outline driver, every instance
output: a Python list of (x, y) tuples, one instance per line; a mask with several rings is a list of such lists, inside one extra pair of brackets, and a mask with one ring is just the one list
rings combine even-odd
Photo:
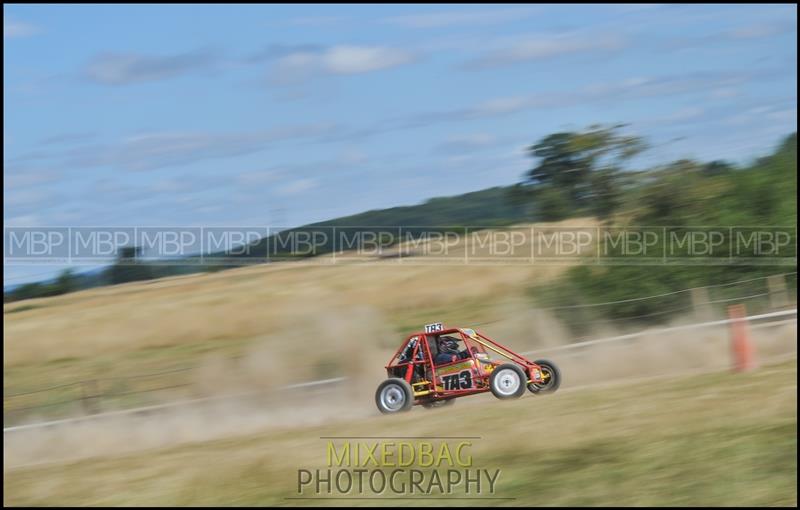
[(438, 353), (436, 356), (434, 361), (436, 365), (450, 363), (458, 360), (464, 358), (468, 351), (458, 351), (458, 340), (450, 336), (443, 336), (438, 338)]

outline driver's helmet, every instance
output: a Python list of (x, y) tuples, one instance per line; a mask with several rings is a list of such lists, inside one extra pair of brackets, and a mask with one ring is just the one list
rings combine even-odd
[(458, 354), (458, 340), (452, 337), (448, 336), (443, 336), (438, 339), (439, 352), (447, 354)]

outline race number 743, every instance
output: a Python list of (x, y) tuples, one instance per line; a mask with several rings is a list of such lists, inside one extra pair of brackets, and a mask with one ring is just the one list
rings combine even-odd
[(450, 375), (443, 376), (442, 379), (443, 385), (445, 390), (462, 390), (472, 388), (472, 378), (469, 370), (464, 370), (459, 373)]
[(432, 333), (434, 332), (443, 330), (443, 324), (441, 322), (437, 323), (429, 324), (425, 325), (425, 333)]

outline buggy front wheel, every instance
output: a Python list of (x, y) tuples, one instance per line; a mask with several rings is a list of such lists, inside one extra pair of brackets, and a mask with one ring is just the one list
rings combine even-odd
[(403, 379), (397, 378), (389, 378), (379, 385), (376, 391), (375, 398), (376, 404), (381, 413), (388, 414), (407, 411), (413, 406), (414, 402), (413, 390), (409, 383)]
[(507, 363), (499, 366), (494, 369), (489, 379), (490, 390), (495, 397), (499, 399), (504, 399), (519, 398), (524, 392), (527, 379), (526, 375), (522, 369), (516, 364)]

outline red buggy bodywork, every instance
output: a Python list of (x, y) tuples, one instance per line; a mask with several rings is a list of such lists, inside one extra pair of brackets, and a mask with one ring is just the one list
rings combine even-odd
[[(450, 328), (412, 334), (407, 337), (385, 368), (389, 378), (401, 378), (412, 387), (414, 405), (430, 404), (455, 398), (490, 391), (490, 377), (496, 367), (512, 362), (520, 367), (527, 379), (524, 384), (545, 384), (550, 372), (543, 372), (542, 367), (475, 330), (467, 328)], [(463, 357), (448, 363), (435, 365), (436, 338), (441, 335), (447, 335), (462, 339), (466, 348)], [(490, 359), (490, 353), (500, 355), (505, 360), (499, 361)]]

